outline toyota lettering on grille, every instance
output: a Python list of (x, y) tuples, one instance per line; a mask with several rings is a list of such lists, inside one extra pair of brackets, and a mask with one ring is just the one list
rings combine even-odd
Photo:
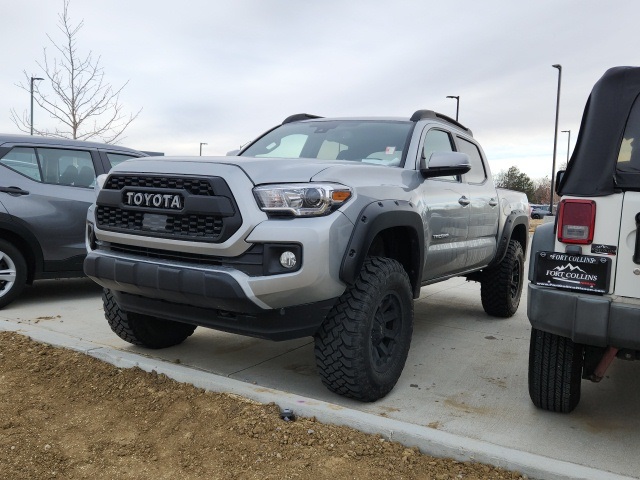
[(183, 207), (183, 197), (179, 194), (152, 193), (144, 192), (125, 192), (123, 200), (126, 205), (140, 207), (147, 207), (163, 209), (181, 210)]

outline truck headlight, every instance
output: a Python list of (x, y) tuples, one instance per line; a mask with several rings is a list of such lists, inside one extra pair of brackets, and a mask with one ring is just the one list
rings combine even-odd
[(270, 213), (297, 216), (319, 216), (327, 214), (338, 208), (350, 198), (352, 193), (350, 188), (339, 184), (307, 183), (309, 184), (291, 184), (260, 186), (253, 189), (254, 196), (261, 210)]

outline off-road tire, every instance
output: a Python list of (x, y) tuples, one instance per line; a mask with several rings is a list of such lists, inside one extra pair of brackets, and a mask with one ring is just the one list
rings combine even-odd
[(481, 298), (483, 307), (486, 313), (493, 316), (507, 318), (513, 316), (517, 310), (519, 305), (524, 282), (524, 255), (521, 244), (515, 240), (511, 240), (508, 246), (506, 254), (502, 261), (497, 265), (484, 271), (481, 282)]
[(576, 407), (580, 400), (582, 371), (584, 361), (583, 357), (584, 347), (567, 338), (550, 333), (541, 331), (534, 328), (531, 333), (528, 382), (530, 398), (536, 407), (554, 412), (569, 413)]
[(4, 240), (0, 240), (0, 308), (4, 307), (13, 301), (23, 290), (27, 279), (27, 264), (21, 252), (12, 244)]
[(413, 328), (413, 300), (411, 283), (401, 264), (394, 260), (382, 257), (370, 257), (365, 262), (355, 283), (347, 289), (330, 312), (315, 336), (315, 350), (316, 364), (323, 383), (329, 390), (344, 396), (367, 402), (380, 399), (391, 391), (401, 375), (409, 350)]
[(132, 344), (154, 349), (160, 349), (180, 344), (194, 332), (196, 326), (145, 315), (124, 311), (118, 306), (112, 293), (109, 289), (103, 289), (102, 296), (105, 316), (112, 330), (122, 339)]

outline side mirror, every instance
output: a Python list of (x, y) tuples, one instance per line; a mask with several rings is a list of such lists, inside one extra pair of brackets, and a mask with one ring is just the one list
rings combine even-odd
[(559, 195), (559, 186), (566, 172), (566, 170), (558, 170), (560, 171), (556, 172), (555, 186), (554, 191), (555, 189), (555, 193)]
[(237, 156), (237, 154), (241, 151), (238, 149), (234, 149), (236, 150), (232, 150), (226, 153), (226, 156)]
[(426, 178), (455, 175), (461, 175), (468, 172), (471, 167), (468, 155), (460, 152), (433, 152), (428, 160), (423, 158), (420, 160), (420, 173)]

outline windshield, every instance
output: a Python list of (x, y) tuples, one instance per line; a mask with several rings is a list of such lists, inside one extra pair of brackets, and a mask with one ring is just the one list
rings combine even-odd
[(309, 121), (284, 124), (263, 136), (241, 153), (241, 156), (292, 158), (313, 158), (323, 160), (345, 160), (393, 166), (402, 166), (403, 158), (414, 123), (399, 121), (381, 121), (333, 120), (331, 121)]

